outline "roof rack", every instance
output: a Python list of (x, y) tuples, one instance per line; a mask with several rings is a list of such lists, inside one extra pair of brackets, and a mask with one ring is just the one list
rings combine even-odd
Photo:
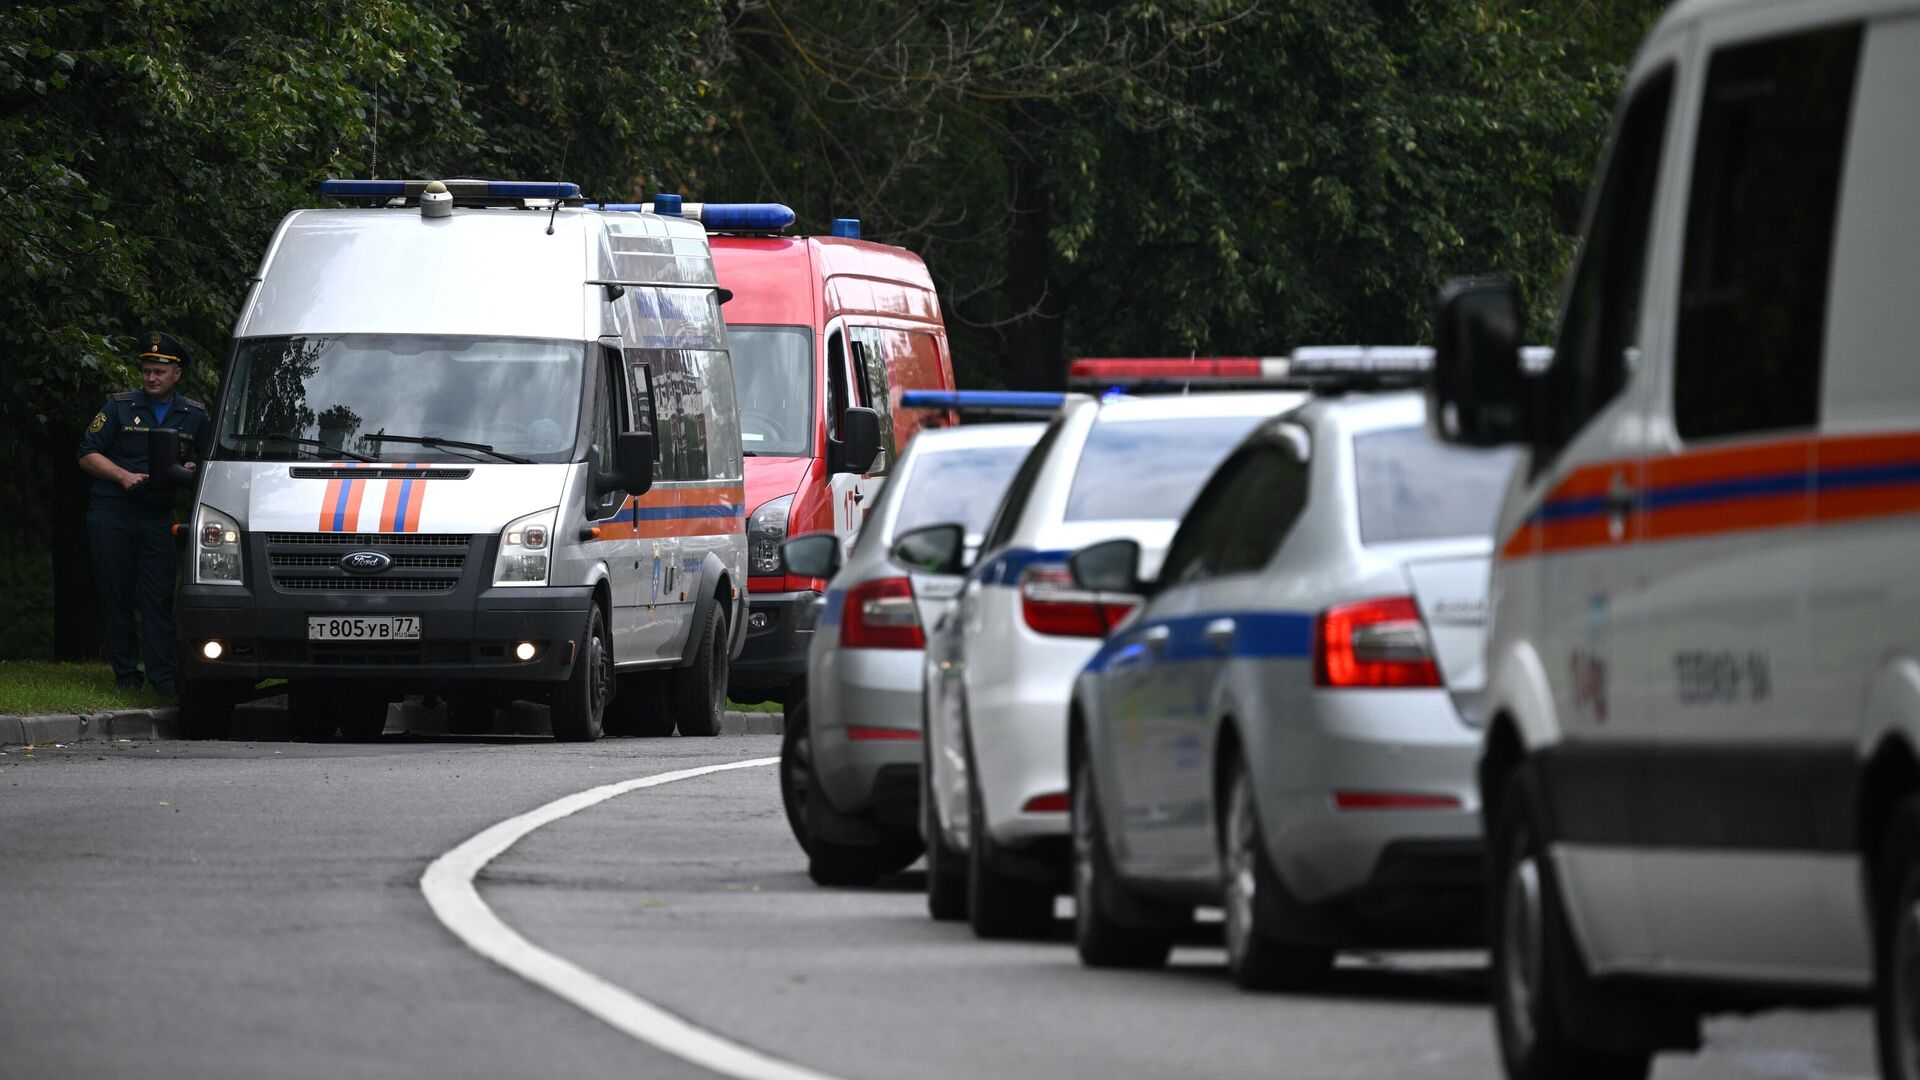
[(972, 414), (1047, 415), (1058, 411), (1067, 397), (1065, 393), (1053, 392), (965, 390), (910, 390), (901, 392), (900, 403), (901, 408), (950, 410)]
[[(529, 200), (578, 206), (581, 198), (578, 185), (570, 182), (534, 181), (516, 181), (459, 178), (440, 181), (456, 206), (524, 206)], [(322, 182), (319, 190), (320, 196), (358, 202), (366, 206), (385, 207), (417, 205), (421, 196), (434, 181), (425, 179), (382, 180), (330, 179)]]

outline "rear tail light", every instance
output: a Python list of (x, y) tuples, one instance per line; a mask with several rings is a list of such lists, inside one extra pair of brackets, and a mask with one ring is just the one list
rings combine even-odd
[(1315, 643), (1315, 683), (1322, 687), (1438, 687), (1443, 684), (1431, 653), (1428, 635), (1412, 597), (1389, 597), (1336, 606), (1319, 615)]
[(1401, 809), (1424, 810), (1459, 809), (1463, 805), (1458, 796), (1399, 792), (1338, 791), (1334, 795), (1335, 807), (1341, 810), (1388, 810)]
[(1027, 800), (1022, 809), (1025, 813), (1067, 813), (1070, 808), (1069, 795), (1063, 791), (1036, 795)]
[(1111, 594), (1090, 592), (1076, 587), (1067, 566), (1054, 564), (1029, 566), (1022, 575), (1020, 585), (1023, 618), (1028, 627), (1042, 634), (1103, 638), (1130, 613), (1134, 605), (1131, 599), (1116, 601)]
[(870, 580), (848, 590), (841, 622), (840, 645), (847, 648), (924, 649), (924, 637), (919, 622), (910, 580), (904, 577)]

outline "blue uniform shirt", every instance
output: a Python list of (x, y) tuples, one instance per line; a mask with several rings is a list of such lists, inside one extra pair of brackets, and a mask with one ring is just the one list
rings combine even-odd
[[(167, 403), (154, 403), (141, 391), (111, 395), (90, 423), (79, 441), (77, 457), (100, 453), (120, 467), (134, 473), (148, 473), (148, 431), (167, 426), (180, 432), (191, 447), (183, 446), (182, 453), (203, 462), (212, 442), (212, 423), (205, 404), (178, 393)], [(129, 500), (123, 506), (162, 513), (172, 508), (172, 493), (156, 490), (144, 485), (125, 492), (116, 482), (95, 479), (91, 491), (93, 499)]]

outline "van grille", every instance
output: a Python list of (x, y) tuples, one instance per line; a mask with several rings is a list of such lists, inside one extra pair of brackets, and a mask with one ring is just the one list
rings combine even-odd
[[(267, 568), (275, 590), (291, 593), (448, 593), (457, 589), (465, 573), (473, 537), (457, 534), (299, 533), (266, 533)], [(394, 560), (387, 570), (371, 575), (351, 575), (337, 566), (340, 558), (355, 551), (379, 551)]]

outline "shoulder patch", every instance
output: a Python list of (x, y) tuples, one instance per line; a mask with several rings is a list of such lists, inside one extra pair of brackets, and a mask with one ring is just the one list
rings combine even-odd
[(109, 401), (128, 403), (134, 402), (140, 395), (139, 392), (131, 392), (118, 393), (111, 395)]
[(184, 395), (179, 395), (178, 399), (183, 403), (204, 412), (208, 411), (206, 406), (203, 402)]
[(104, 411), (96, 413), (87, 430), (89, 434), (97, 433), (103, 429), (106, 423), (106, 416)]

